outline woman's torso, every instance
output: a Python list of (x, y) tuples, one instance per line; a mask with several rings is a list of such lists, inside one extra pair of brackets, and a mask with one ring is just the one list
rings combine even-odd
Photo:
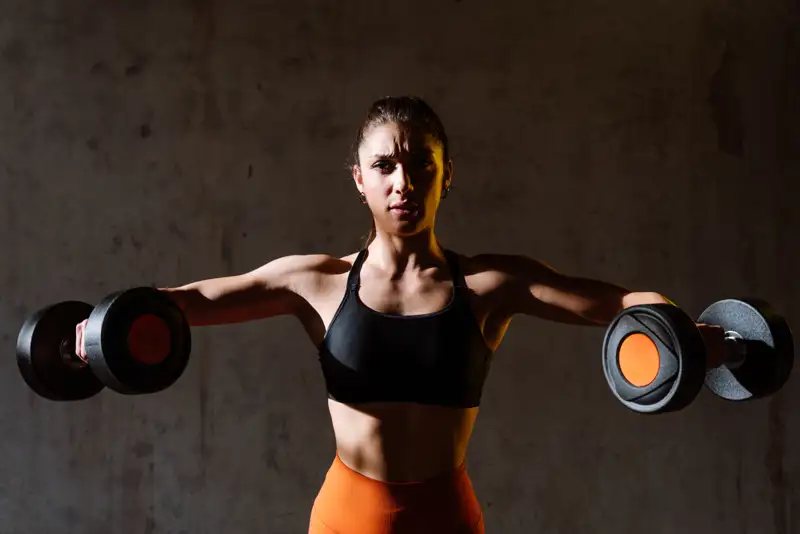
[[(472, 359), (479, 359), (482, 348), (488, 357), (498, 347), (510, 320), (499, 313), (497, 284), (492, 274), (468, 259), (451, 254), (465, 286), (458, 290), (451, 267), (446, 260), (411, 276), (402, 276), (392, 280), (366, 261), (358, 269), (358, 287), (348, 295), (348, 280), (353, 281), (352, 271), (359, 254), (354, 254), (333, 262), (330, 270), (308, 287), (298, 288), (309, 306), (300, 318), (312, 342), (326, 355), (327, 335), (345, 327), (339, 314), (346, 300), (350, 310), (368, 316), (373, 313), (393, 334), (392, 319), (397, 317), (407, 330), (433, 316), (440, 326), (447, 326), (446, 318), (437, 316), (444, 311), (451, 315), (459, 313), (449, 307), (460, 304), (460, 315), (453, 320), (462, 322), (451, 326), (481, 339), (472, 339)], [(338, 454), (342, 461), (351, 468), (371, 478), (392, 481), (413, 481), (424, 480), (455, 468), (463, 463), (472, 429), (479, 410), (477, 403), (418, 402), (388, 401), (376, 397), (375, 401), (351, 402), (328, 399)], [(440, 375), (439, 380), (446, 381), (448, 377)]]

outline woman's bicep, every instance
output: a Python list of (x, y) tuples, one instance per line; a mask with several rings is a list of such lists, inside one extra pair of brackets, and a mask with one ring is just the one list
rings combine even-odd
[(283, 315), (293, 315), (302, 307), (304, 300), (299, 291), (312, 273), (313, 263), (307, 256), (286, 256), (274, 260), (254, 270), (237, 275), (200, 280), (175, 288), (166, 288), (165, 291), (174, 298), (183, 311), (191, 325), (208, 325), (237, 323)]

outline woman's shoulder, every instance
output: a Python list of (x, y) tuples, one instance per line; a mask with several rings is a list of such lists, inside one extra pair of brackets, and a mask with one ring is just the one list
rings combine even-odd
[(457, 256), (460, 267), (465, 277), (488, 280), (497, 284), (515, 279), (524, 278), (528, 279), (537, 275), (544, 276), (555, 271), (551, 267), (543, 262), (521, 254), (495, 253), (481, 253), (472, 255), (462, 254), (451, 250)]
[(503, 267), (503, 263), (508, 260), (501, 254), (487, 253), (467, 254), (448, 249), (456, 258), (460, 270), (466, 283), (475, 294), (481, 296), (491, 295), (504, 286), (507, 279), (506, 271)]
[(294, 254), (283, 256), (272, 261), (271, 263), (281, 265), (285, 270), (301, 274), (340, 274), (349, 270), (352, 266), (358, 253), (349, 254), (344, 256), (337, 256), (332, 254), (320, 253), (308, 253), (306, 254)]
[(516, 255), (497, 253), (484, 253), (470, 254), (462, 253), (451, 249), (447, 249), (457, 257), (460, 266), (465, 276), (495, 273), (501, 273), (513, 268), (514, 264), (518, 263), (519, 259)]

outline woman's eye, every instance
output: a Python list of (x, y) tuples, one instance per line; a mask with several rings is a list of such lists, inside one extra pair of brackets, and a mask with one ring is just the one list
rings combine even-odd
[[(377, 161), (372, 165), (372, 168), (377, 169), (384, 173), (393, 173), (396, 167), (396, 163), (388, 160), (383, 160)], [(428, 169), (435, 163), (433, 159), (429, 158), (421, 158), (410, 161), (408, 166), (418, 169)]]

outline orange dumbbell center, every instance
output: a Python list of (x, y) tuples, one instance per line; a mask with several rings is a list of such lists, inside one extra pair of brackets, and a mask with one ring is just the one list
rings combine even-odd
[(621, 344), (618, 353), (619, 368), (623, 376), (628, 382), (637, 387), (643, 387), (652, 383), (658, 375), (660, 364), (660, 359), (657, 346), (646, 334), (634, 333), (625, 338)]
[(166, 359), (170, 352), (171, 346), (171, 337), (169, 326), (160, 318), (154, 315), (147, 314), (139, 317), (132, 323), (128, 336), (128, 346), (131, 356), (140, 363), (151, 365), (157, 364)]

